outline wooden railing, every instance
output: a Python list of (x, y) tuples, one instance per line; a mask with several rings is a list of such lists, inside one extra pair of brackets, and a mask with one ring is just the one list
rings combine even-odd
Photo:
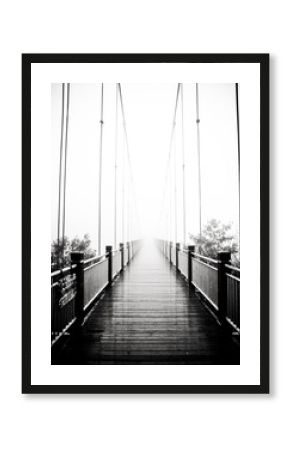
[(106, 287), (109, 286), (112, 282), (129, 263), (138, 251), (141, 245), (141, 241), (135, 240), (120, 245), (119, 249), (113, 250), (111, 246), (106, 246), (106, 251), (103, 255), (84, 260), (84, 252), (71, 252), (71, 266), (66, 268), (57, 270), (51, 273), (51, 340), (53, 346), (72, 326), (81, 326), (85, 316), (92, 305), (99, 297)]
[(227, 323), (237, 331), (240, 332), (240, 269), (230, 264), (232, 255), (228, 252), (219, 252), (217, 259), (207, 257), (195, 252), (195, 246), (192, 245), (182, 249), (179, 243), (175, 244), (169, 241), (158, 240), (158, 246), (162, 252), (169, 261), (186, 279), (193, 290), (198, 290), (216, 313), (221, 324)]
[(61, 270), (54, 271), (51, 275), (51, 313), (52, 335), (52, 342), (54, 342), (59, 335), (65, 333), (68, 328), (75, 323), (76, 319), (76, 266), (74, 263), (71, 267)]
[(236, 267), (230, 265), (226, 265), (227, 293), (227, 317), (229, 322), (239, 330), (240, 328), (240, 270)]

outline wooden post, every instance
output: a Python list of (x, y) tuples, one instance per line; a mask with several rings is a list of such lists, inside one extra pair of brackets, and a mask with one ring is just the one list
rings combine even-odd
[(218, 312), (219, 318), (221, 323), (224, 324), (225, 322), (227, 311), (227, 287), (226, 270), (225, 265), (229, 263), (231, 258), (231, 253), (222, 251), (223, 252), (218, 252)]
[(113, 268), (112, 265), (112, 247), (111, 245), (107, 245), (105, 248), (106, 255), (108, 256), (108, 280), (109, 286), (112, 282), (112, 278), (113, 280), (112, 273)]
[(180, 243), (176, 243), (176, 269), (178, 272), (179, 268), (179, 255), (180, 247)]
[(76, 297), (75, 306), (76, 324), (81, 327), (84, 317), (84, 261), (84, 252), (79, 251), (71, 252), (71, 262), (73, 265), (76, 264)]
[(121, 269), (123, 272), (124, 268), (124, 244), (122, 243), (119, 244), (121, 255)]
[(169, 261), (171, 265), (172, 263), (172, 256), (171, 258), (172, 254), (172, 246), (173, 244), (171, 240), (169, 243)]
[(127, 245), (128, 255), (128, 265), (130, 262), (131, 257), (130, 252), (130, 242), (129, 241), (125, 244)]
[(193, 290), (194, 293), (195, 291), (195, 287), (192, 283), (192, 257), (194, 256), (190, 254), (193, 252), (195, 252), (195, 245), (188, 245), (188, 278), (189, 288), (190, 286)]

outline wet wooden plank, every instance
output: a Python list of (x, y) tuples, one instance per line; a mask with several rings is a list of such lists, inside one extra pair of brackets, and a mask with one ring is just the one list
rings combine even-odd
[(158, 249), (152, 245), (142, 248), (130, 265), (117, 279), (94, 308), (80, 332), (71, 337), (57, 355), (53, 355), (52, 364), (239, 364), (239, 348), (221, 328), (211, 314), (200, 301), (197, 295), (191, 292), (183, 279), (160, 253)]

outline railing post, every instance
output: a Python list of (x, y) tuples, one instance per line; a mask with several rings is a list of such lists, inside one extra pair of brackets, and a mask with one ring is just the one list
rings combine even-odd
[(124, 268), (124, 244), (122, 243), (119, 244), (121, 255), (121, 269), (123, 272)]
[(223, 252), (218, 252), (218, 312), (219, 318), (221, 323), (224, 325), (227, 312), (227, 287), (226, 270), (225, 265), (229, 263), (231, 258), (231, 253), (222, 251)]
[(195, 287), (196, 286), (192, 285), (192, 257), (194, 256), (190, 254), (193, 252), (195, 252), (195, 245), (188, 245), (188, 278), (189, 288), (190, 286), (193, 290), (194, 293), (195, 291)]
[(79, 327), (82, 323), (84, 318), (84, 261), (84, 252), (78, 251), (72, 251), (71, 254), (71, 263), (76, 265), (76, 296), (75, 307), (76, 323)]
[(172, 252), (172, 246), (173, 244), (171, 240), (169, 243), (169, 261), (171, 265), (172, 263), (172, 256), (171, 258)]
[(179, 255), (180, 247), (180, 243), (176, 243), (176, 269), (178, 272), (179, 268)]
[(127, 245), (128, 257), (128, 265), (130, 262), (130, 257), (131, 259), (130, 254), (130, 242), (129, 241), (125, 244)]
[(109, 286), (112, 282), (112, 251), (112, 247), (111, 245), (107, 245), (105, 248), (106, 255), (107, 253), (108, 255), (108, 280)]

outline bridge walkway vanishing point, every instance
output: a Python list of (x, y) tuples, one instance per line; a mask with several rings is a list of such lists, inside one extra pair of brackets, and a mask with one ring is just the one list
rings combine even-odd
[(220, 326), (197, 294), (190, 289), (183, 278), (167, 261), (156, 246), (152, 243), (141, 248), (129, 266), (115, 280), (92, 309), (84, 325), (67, 340), (53, 357), (52, 364), (81, 364), (85, 365), (102, 364), (239, 364), (239, 347), (232, 339), (231, 335)]

